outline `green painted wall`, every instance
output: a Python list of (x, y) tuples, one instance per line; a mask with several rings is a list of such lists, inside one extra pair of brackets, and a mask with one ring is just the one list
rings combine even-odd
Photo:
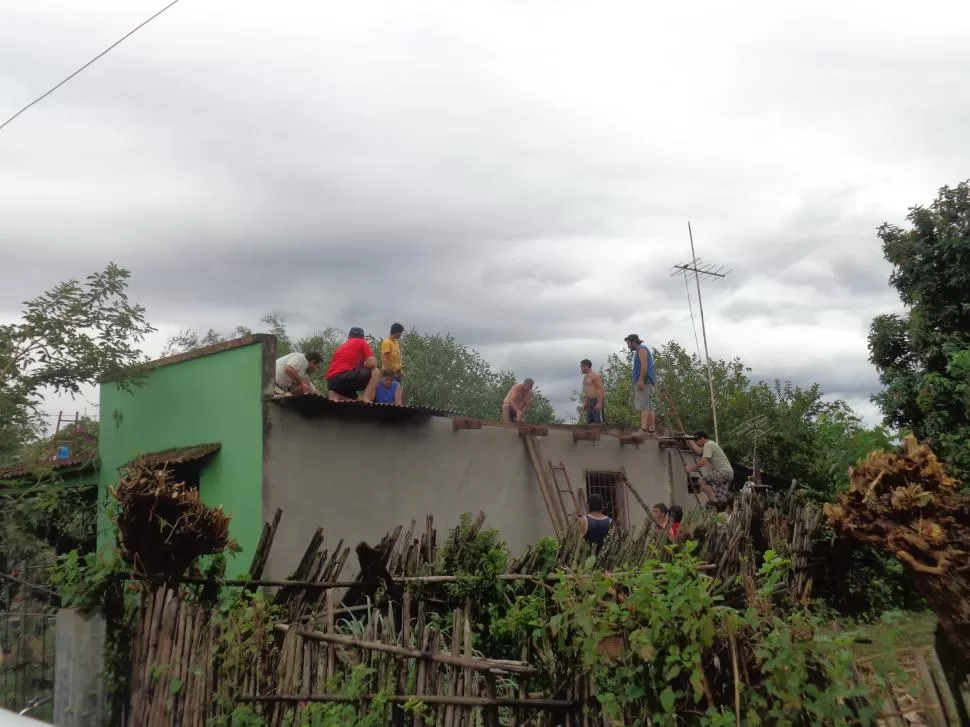
[[(230, 576), (247, 567), (260, 537), (263, 523), (262, 514), (263, 425), (262, 418), (262, 345), (256, 343), (186, 360), (149, 370), (144, 384), (125, 391), (108, 382), (101, 386), (100, 401), (101, 425), (99, 447), (101, 461), (100, 502), (105, 502), (107, 487), (117, 482), (119, 468), (140, 454), (205, 443), (221, 442), (221, 449), (209, 459), (202, 471), (200, 489), (203, 501), (210, 506), (221, 505), (232, 518), (230, 532), (244, 550), (230, 566)], [(102, 507), (99, 548), (112, 541), (114, 536), (105, 521)]]

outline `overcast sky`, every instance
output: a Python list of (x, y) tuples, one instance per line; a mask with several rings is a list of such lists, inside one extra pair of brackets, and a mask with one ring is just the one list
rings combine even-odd
[[(500, 366), (534, 378), (565, 414), (583, 356), (598, 364), (633, 331), (653, 345), (674, 339), (695, 350), (684, 280), (668, 277), (671, 266), (690, 257), (686, 221), (692, 221), (699, 257), (734, 270), (726, 280), (703, 287), (711, 355), (746, 360), (756, 378), (788, 378), (845, 398), (875, 422), (868, 397), (879, 385), (867, 358), (866, 333), (873, 315), (899, 308), (874, 230), (884, 221), (901, 223), (910, 205), (931, 202), (938, 187), (970, 177), (970, 4), (963, 2), (711, 2), (357, 2), (184, 0), (0, 133), (0, 242), (4, 255), (0, 318), (14, 318), (22, 301), (62, 279), (85, 275), (113, 261), (133, 271), (132, 293), (159, 329), (149, 353), (180, 327), (232, 329), (273, 310), (286, 316), (297, 334), (328, 325), (380, 333), (395, 319), (424, 331), (450, 332)], [(7, 117), (164, 5), (163, 0), (0, 0), (0, 117)]]

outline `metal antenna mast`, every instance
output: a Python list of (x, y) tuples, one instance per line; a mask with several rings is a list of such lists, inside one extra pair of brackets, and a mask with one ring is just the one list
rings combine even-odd
[(708, 279), (724, 279), (731, 271), (721, 266), (704, 263), (696, 255), (691, 225), (688, 220), (688, 227), (692, 256), (690, 264), (681, 263), (674, 266), (671, 275), (694, 273), (697, 291), (702, 328), (702, 336), (704, 344), (704, 353), (707, 367), (715, 440), (719, 442), (719, 436), (716, 403), (712, 368), (709, 354), (704, 313), (701, 295), (700, 281), (702, 276)]

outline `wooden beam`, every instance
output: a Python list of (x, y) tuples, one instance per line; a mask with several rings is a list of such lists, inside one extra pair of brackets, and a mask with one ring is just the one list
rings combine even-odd
[(528, 437), (547, 436), (549, 431), (547, 427), (532, 425), (523, 425), (518, 427), (519, 435), (521, 437)]
[(535, 472), (539, 488), (548, 512), (556, 536), (560, 538), (564, 535), (567, 525), (561, 518), (562, 508), (557, 505), (558, 494), (556, 485), (548, 481), (537, 441), (534, 437), (522, 434), (520, 429), (520, 436), (523, 436), (524, 442)]
[(411, 702), (432, 705), (480, 706), (493, 706), (529, 709), (569, 708), (578, 705), (577, 701), (536, 698), (513, 698), (436, 695), (382, 695), (366, 694), (360, 695), (336, 694), (310, 694), (306, 695), (246, 695), (235, 698), (237, 702), (297, 703), (308, 702), (340, 702), (353, 703), (378, 699), (388, 702), (399, 704)]
[(482, 421), (479, 419), (475, 419), (463, 417), (453, 419), (453, 430), (457, 431), (460, 430), (478, 430), (482, 428)]
[(275, 629), (282, 632), (294, 632), (303, 638), (343, 646), (349, 648), (374, 651), (457, 666), (478, 671), (498, 670), (521, 674), (532, 674), (536, 672), (535, 668), (524, 662), (460, 656), (445, 653), (427, 652), (386, 643), (366, 641), (352, 637), (309, 630), (292, 628), (289, 624), (277, 623)]
[(632, 434), (630, 435), (622, 435), (618, 437), (619, 442), (621, 447), (625, 445), (631, 444), (637, 447), (646, 440), (643, 435)]
[(575, 429), (577, 430), (573, 430), (573, 442), (586, 441), (595, 442), (600, 440), (601, 436), (600, 432), (596, 431)]

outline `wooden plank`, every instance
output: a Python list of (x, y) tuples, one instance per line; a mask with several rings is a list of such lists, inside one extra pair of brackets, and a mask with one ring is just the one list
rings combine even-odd
[(539, 454), (537, 443), (533, 437), (529, 436), (524, 438), (525, 445), (531, 459), (541, 493), (545, 503), (550, 520), (557, 537), (561, 538), (565, 531), (564, 526), (558, 517), (548, 482), (547, 482)]

